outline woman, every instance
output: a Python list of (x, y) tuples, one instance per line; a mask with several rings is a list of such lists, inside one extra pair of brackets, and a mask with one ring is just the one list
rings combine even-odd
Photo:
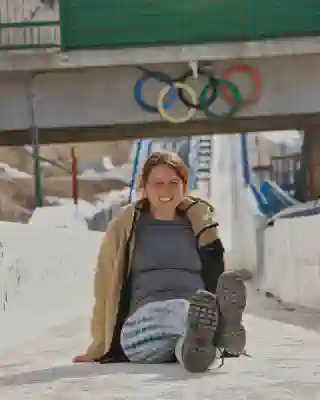
[(213, 220), (213, 206), (202, 200), (186, 196), (188, 181), (188, 170), (180, 158), (172, 153), (154, 153), (146, 162), (142, 172), (140, 189), (141, 199), (123, 209), (109, 225), (101, 247), (95, 278), (95, 302), (92, 321), (92, 343), (85, 354), (75, 357), (74, 362), (91, 362), (129, 361), (143, 363), (159, 363), (177, 360), (190, 372), (203, 372), (215, 361), (218, 349), (238, 357), (244, 349), (246, 338), (245, 330), (242, 324), (242, 316), (246, 303), (245, 287), (241, 277), (234, 273), (224, 272), (223, 247), (217, 233), (217, 223)]

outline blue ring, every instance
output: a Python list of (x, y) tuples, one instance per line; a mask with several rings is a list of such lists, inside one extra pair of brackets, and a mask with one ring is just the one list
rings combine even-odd
[(161, 72), (156, 72), (145, 70), (145, 73), (143, 77), (137, 81), (134, 88), (134, 92), (136, 101), (145, 111), (154, 113), (158, 113), (158, 109), (157, 106), (153, 106), (145, 102), (142, 98), (142, 92), (143, 86), (147, 80), (151, 79), (155, 79), (163, 83), (170, 85), (169, 98), (168, 103), (164, 104), (163, 107), (164, 109), (168, 109), (173, 102), (175, 101), (176, 97), (175, 91), (174, 84), (173, 80), (166, 74)]

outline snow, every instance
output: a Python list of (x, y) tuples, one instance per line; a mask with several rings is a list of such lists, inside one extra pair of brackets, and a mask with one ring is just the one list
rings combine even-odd
[(119, 167), (114, 167), (114, 168), (107, 171), (100, 172), (93, 170), (94, 169), (84, 171), (82, 174), (78, 174), (78, 179), (81, 180), (81, 179), (102, 180), (107, 179), (120, 180), (128, 184), (131, 180), (132, 176), (131, 177), (132, 171), (132, 165), (130, 164), (125, 164)]
[[(105, 208), (116, 207), (127, 200), (129, 191), (125, 190), (100, 194), (97, 204), (91, 205), (80, 202), (77, 209), (66, 199), (58, 199), (61, 205), (37, 210), (28, 225), (0, 222), (0, 399), (13, 400), (43, 399), (64, 400), (97, 398), (115, 400), (146, 400), (150, 399), (179, 400), (213, 399), (218, 400), (320, 400), (320, 312), (304, 308), (288, 309), (272, 299), (267, 299), (248, 284), (248, 305), (244, 320), (248, 333), (248, 343), (247, 350), (251, 356), (237, 359), (227, 359), (222, 369), (213, 369), (204, 374), (189, 375), (180, 365), (87, 364), (72, 365), (71, 357), (85, 350), (90, 341), (89, 328), (93, 299), (93, 275), (103, 234), (82, 229), (84, 219)], [(220, 174), (220, 183), (214, 187), (218, 208), (217, 212), (227, 223), (235, 215), (245, 214), (252, 219), (252, 205), (244, 193), (233, 192), (233, 198), (240, 198), (237, 210), (231, 201), (230, 188), (236, 183), (226, 172), (232, 163), (232, 152), (230, 148), (230, 153), (215, 161), (225, 179)], [(232, 246), (240, 228), (239, 221), (233, 234), (227, 229), (222, 231), (228, 246)], [(248, 220), (248, 227), (243, 232), (244, 237), (253, 223)], [(227, 144), (222, 142), (216, 146)]]
[(115, 168), (110, 157), (109, 156), (105, 156), (104, 158), (103, 156), (103, 165), (105, 169), (109, 170)]
[(87, 224), (83, 215), (79, 211), (76, 205), (69, 206), (52, 206), (36, 208), (33, 213), (29, 220), (29, 224), (45, 227), (54, 227), (61, 228), (78, 229), (82, 229), (87, 230), (88, 228)]
[(1, 239), (0, 292), (1, 307), (0, 312), (1, 339), (0, 344), (0, 353), (12, 346), (33, 338), (44, 331), (72, 318), (81, 310), (89, 310), (91, 301), (91, 285), (92, 275), (101, 240), (103, 234), (88, 231), (42, 227), (11, 223), (0, 223)]
[(7, 164), (3, 163), (0, 163), (0, 169), (2, 178), (3, 176), (13, 178), (30, 178), (31, 176), (31, 175), (25, 172), (19, 170), (15, 168), (11, 167)]
[(96, 203), (97, 209), (106, 208), (106, 206), (112, 207), (110, 206), (115, 205), (121, 204), (127, 201), (128, 201), (130, 191), (129, 188), (123, 188), (125, 189), (111, 191), (107, 193), (101, 193), (97, 195), (98, 200), (99, 199)]
[(90, 203), (82, 199), (78, 199), (78, 203), (76, 207), (74, 204), (74, 200), (70, 198), (64, 198), (52, 196), (48, 196), (47, 195), (46, 200), (53, 204), (54, 203), (69, 209), (73, 210), (77, 209), (80, 214), (85, 218), (89, 218), (92, 217), (97, 210), (96, 205)]
[[(119, 206), (127, 203), (129, 196), (129, 190), (127, 187), (121, 190), (116, 190), (105, 193), (100, 193), (96, 195), (97, 200), (92, 204), (82, 199), (78, 199), (78, 204), (74, 206), (73, 199), (69, 198), (64, 198), (53, 196), (47, 196), (46, 200), (55, 205), (46, 207), (37, 208), (29, 220), (29, 224), (46, 227), (60, 227), (76, 229), (83, 229), (87, 230), (88, 226), (86, 220), (91, 220), (98, 213), (102, 210), (110, 210), (113, 216), (114, 210), (118, 210)], [(110, 170), (101, 172), (91, 170), (87, 170), (78, 176), (79, 180), (84, 179), (98, 180), (109, 179), (118, 179), (128, 183), (132, 180), (131, 171), (131, 164), (125, 164), (118, 167), (114, 167), (109, 159), (109, 164)], [(108, 158), (105, 156), (105, 164), (108, 163)]]
[[(297, 326), (296, 321), (284, 322), (288, 316), (295, 316), (298, 321), (304, 321), (305, 314), (312, 311), (304, 309), (291, 312), (270, 303), (261, 304), (262, 296), (250, 289), (248, 312), (245, 316), (245, 323), (248, 330), (248, 351), (252, 357), (228, 360), (221, 370), (213, 369), (202, 375), (190, 375), (178, 365), (98, 365), (94, 364), (76, 365), (71, 364), (72, 356), (84, 350), (89, 342), (89, 320), (92, 304), (92, 277), (102, 237), (100, 233), (79, 230), (52, 228), (10, 223), (1, 223), (0, 228), (1, 245), (0, 282), (1, 307), (0, 314), (1, 337), (0, 346), (0, 398), (8, 400), (32, 399), (87, 399), (94, 397), (108, 399), (173, 399), (194, 400), (198, 399), (239, 400), (320, 399), (320, 333), (320, 323), (312, 331), (309, 326)], [(311, 321), (320, 321), (319, 316), (315, 311)]]

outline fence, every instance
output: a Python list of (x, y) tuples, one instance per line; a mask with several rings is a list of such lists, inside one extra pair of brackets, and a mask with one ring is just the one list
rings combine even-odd
[(41, 171), (40, 162), (44, 162), (63, 171), (72, 178), (71, 188), (72, 194), (72, 198), (75, 205), (78, 204), (79, 196), (78, 192), (79, 186), (77, 175), (78, 170), (77, 165), (77, 160), (75, 148), (72, 148), (70, 153), (71, 163), (71, 169), (67, 168), (61, 164), (53, 160), (48, 159), (37, 154), (38, 152), (34, 153), (34, 148), (32, 153), (27, 149), (23, 149), (32, 157), (34, 164), (34, 174), (35, 186), (34, 184), (35, 193), (34, 195), (36, 207), (41, 207), (43, 199), (41, 188)]
[(60, 47), (60, 38), (59, 6), (58, 2), (54, 4), (50, 7), (40, 3), (39, 0), (0, 0), (0, 49), (18, 49), (39, 48)]
[(320, 35), (320, 2), (316, 0), (262, 0), (258, 2), (254, 0), (229, 0), (219, 1), (197, 0), (172, 1), (168, 0), (137, 0), (133, 1), (101, 0), (0, 0), (0, 49), (14, 49), (60, 47), (60, 23), (61, 25), (61, 46), (63, 50), (83, 48), (100, 48), (140, 46), (152, 46), (168, 44), (191, 44), (196, 43), (256, 40), (271, 38)]

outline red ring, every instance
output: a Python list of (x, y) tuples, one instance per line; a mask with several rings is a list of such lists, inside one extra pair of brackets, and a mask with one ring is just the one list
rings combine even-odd
[[(230, 66), (225, 70), (223, 75), (223, 79), (228, 81), (230, 75), (234, 72), (244, 72), (250, 75), (254, 84), (254, 90), (252, 94), (248, 98), (241, 101), (241, 104), (246, 105), (257, 103), (261, 96), (261, 78), (259, 72), (250, 66), (245, 64)], [(221, 94), (222, 98), (230, 104), (235, 104), (234, 96), (232, 96), (226, 86), (221, 86)]]

